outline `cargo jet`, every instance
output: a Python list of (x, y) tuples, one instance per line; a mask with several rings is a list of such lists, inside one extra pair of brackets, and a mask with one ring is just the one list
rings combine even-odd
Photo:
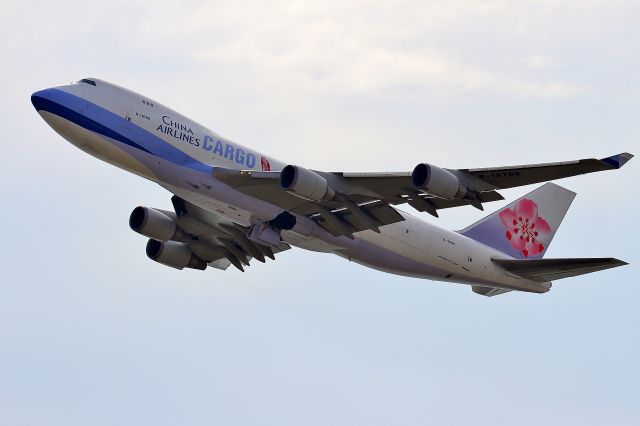
[(582, 174), (621, 168), (633, 155), (624, 153), (601, 159), (478, 169), (445, 169), (429, 163), (420, 163), (411, 171), (350, 173), (317, 171), (284, 162), (231, 141), (154, 100), (97, 78), (84, 78), (72, 84), (36, 91), (30, 99), (42, 119), (65, 139), (87, 153), (157, 183), (172, 193), (172, 211), (139, 206), (130, 214), (129, 225), (135, 231), (149, 238), (146, 248), (147, 255), (156, 262), (179, 269), (188, 268), (204, 270), (208, 267), (224, 270), (232, 265), (243, 272), (253, 259), (262, 262), (294, 246), (313, 251), (328, 252), (381, 271), (411, 277), (467, 284), (478, 294), (492, 296), (511, 291), (543, 293), (551, 289), (551, 281), (624, 265), (623, 261), (611, 258), (544, 258), (545, 253), (576, 194), (550, 182), (463, 230), (449, 231), (393, 207), (404, 204), (438, 218), (438, 210), (469, 205), (482, 210), (485, 203), (504, 199), (497, 190), (533, 184)]

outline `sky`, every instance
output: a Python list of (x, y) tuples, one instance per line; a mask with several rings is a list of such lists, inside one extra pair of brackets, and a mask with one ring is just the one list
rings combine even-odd
[[(640, 167), (636, 158), (621, 170), (557, 181), (578, 195), (547, 253), (548, 257), (616, 257), (630, 262), (629, 266), (559, 281), (547, 295), (511, 293), (492, 298), (477, 296), (466, 286), (399, 277), (371, 270), (334, 256), (293, 249), (266, 264), (253, 264), (244, 274), (235, 270), (179, 271), (151, 262), (144, 253), (146, 239), (128, 229), (128, 215), (137, 204), (170, 209), (170, 194), (156, 185), (89, 156), (62, 139), (39, 118), (28, 99), (33, 91), (90, 76), (112, 81), (168, 105), (230, 139), (287, 162), (330, 171), (408, 171), (421, 161), (452, 168), (483, 167), (602, 157), (625, 151), (639, 153), (640, 6), (634, 1), (323, 1), (217, 2), (65, 1), (13, 2), (3, 5), (0, 48), (3, 60), (0, 139), (5, 151), (0, 169), (4, 242), (0, 252), (0, 426), (63, 425), (384, 425), (639, 424), (640, 357), (637, 220)], [(485, 214), (467, 206), (423, 219), (459, 230)], [(534, 186), (503, 191), (506, 200), (487, 207), (488, 213), (533, 190)]]

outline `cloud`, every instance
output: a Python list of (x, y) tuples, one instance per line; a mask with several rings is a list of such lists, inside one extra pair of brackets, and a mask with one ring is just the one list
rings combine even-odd
[(524, 65), (529, 68), (550, 68), (556, 66), (556, 60), (548, 56), (544, 55), (533, 55), (525, 58), (522, 61)]
[[(511, 97), (564, 98), (573, 97), (585, 92), (585, 88), (563, 76), (541, 76), (531, 72), (532, 65), (548, 65), (553, 62), (548, 55), (528, 55), (531, 43), (525, 18), (527, 10), (533, 18), (554, 11), (557, 2), (548, 2), (537, 8), (513, 8), (510, 2), (495, 1), (481, 4), (463, 1), (422, 3), (400, 1), (396, 2), (375, 2), (364, 7), (359, 3), (346, 5), (342, 2), (250, 2), (241, 4), (236, 2), (196, 3), (186, 7), (173, 4), (155, 7), (140, 25), (140, 35), (148, 42), (162, 40), (166, 51), (194, 60), (199, 67), (243, 70), (238, 73), (266, 90), (291, 91), (295, 96), (329, 91), (346, 94), (370, 93), (397, 88), (434, 90), (454, 94), (478, 92)], [(502, 43), (502, 38), (514, 38), (511, 64), (497, 66), (489, 59), (498, 53), (492, 51), (491, 44)], [(479, 21), (500, 28), (505, 34), (486, 33), (486, 45), (480, 45), (478, 51), (486, 51), (486, 57), (479, 57), (474, 48), (482, 43), (475, 39)], [(453, 45), (439, 42), (448, 38), (461, 38), (464, 42)], [(517, 59), (524, 54), (529, 59), (523, 63)]]
[(521, 97), (569, 97), (579, 95), (584, 89), (577, 84), (561, 81), (539, 81), (467, 63), (438, 49), (393, 49), (382, 46), (363, 45), (358, 47), (337, 45), (324, 50), (291, 48), (271, 51), (262, 47), (253, 40), (242, 40), (231, 44), (193, 52), (194, 56), (205, 64), (243, 67), (260, 71), (259, 81), (281, 87), (293, 85), (316, 91), (330, 91), (350, 94), (372, 92), (402, 87), (436, 89), (457, 92), (482, 91), (497, 94)]

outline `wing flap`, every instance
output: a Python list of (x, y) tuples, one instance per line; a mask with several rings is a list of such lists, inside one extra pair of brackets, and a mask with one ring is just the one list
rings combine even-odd
[(493, 258), (492, 261), (511, 273), (523, 278), (541, 282), (546, 282), (580, 275), (595, 272), (628, 264), (626, 262), (613, 258), (568, 258), (546, 259), (517, 260), (515, 259), (497, 259)]
[[(331, 220), (327, 220), (326, 212), (322, 212), (311, 216), (321, 226), (334, 235), (346, 235), (366, 230), (371, 228), (368, 223), (365, 223), (348, 208), (339, 208), (330, 212), (337, 220), (348, 228), (349, 232), (344, 232), (341, 226), (336, 226)], [(375, 226), (381, 226), (406, 220), (396, 209), (381, 201), (375, 201), (358, 205), (359, 209), (366, 215), (375, 222)]]
[[(472, 201), (465, 199), (447, 199), (422, 195), (420, 196), (425, 199), (430, 201), (434, 206), (437, 210), (469, 205)], [(478, 194), (478, 200), (482, 203), (497, 201), (505, 199), (502, 195), (495, 191), (486, 191)]]

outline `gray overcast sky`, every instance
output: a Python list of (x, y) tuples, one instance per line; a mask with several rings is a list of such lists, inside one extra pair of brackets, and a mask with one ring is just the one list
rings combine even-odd
[[(448, 1), (436, 2), (386, 1), (260, 2), (26, 1), (3, 4), (0, 49), (3, 57), (0, 136), (6, 151), (1, 166), (4, 237), (0, 259), (4, 272), (0, 285), (0, 425), (250, 425), (587, 424), (638, 424), (639, 346), (637, 217), (639, 169), (637, 158), (621, 170), (559, 181), (579, 194), (548, 252), (548, 257), (613, 256), (629, 261), (631, 266), (557, 282), (548, 295), (510, 294), (490, 299), (474, 295), (468, 287), (398, 277), (369, 270), (334, 256), (291, 250), (270, 263), (253, 265), (248, 271), (175, 271), (147, 260), (144, 239), (127, 228), (128, 213), (138, 204), (169, 208), (168, 192), (87, 155), (61, 139), (37, 116), (28, 99), (33, 91), (88, 76), (99, 77), (133, 89), (169, 105), (227, 137), (286, 161), (327, 170), (366, 171), (411, 170), (417, 162), (429, 161), (446, 167), (479, 167), (561, 160), (639, 151), (640, 6), (634, 1)], [(459, 229), (483, 216), (474, 208), (443, 212), (439, 225)], [(534, 188), (504, 191), (510, 201)]]

